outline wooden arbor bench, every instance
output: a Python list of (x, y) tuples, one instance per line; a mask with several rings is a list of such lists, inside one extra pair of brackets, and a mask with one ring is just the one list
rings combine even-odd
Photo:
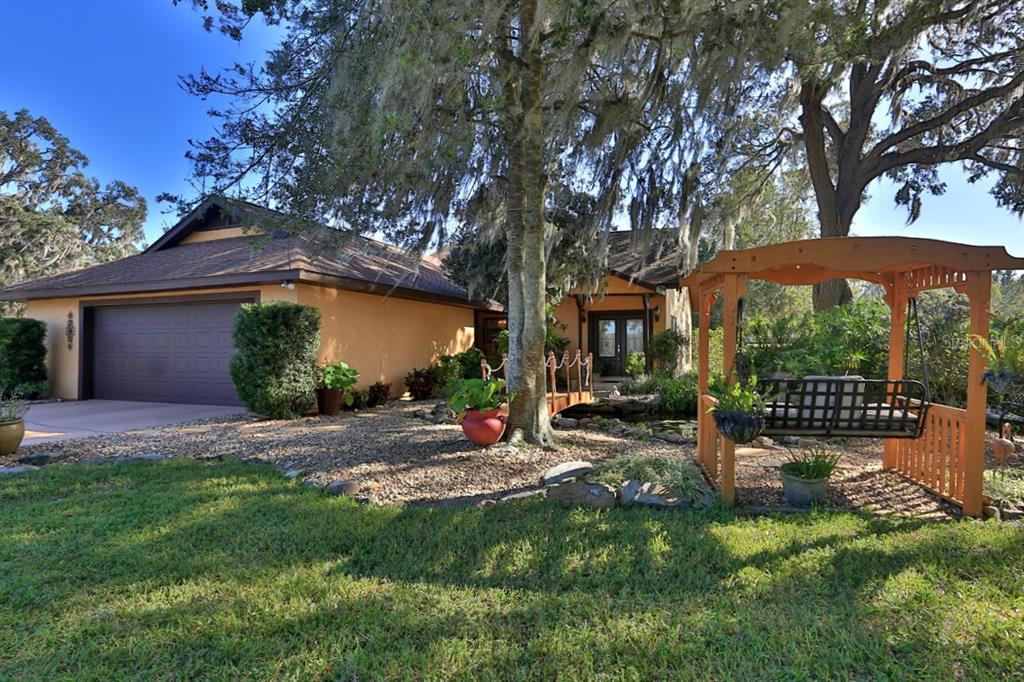
[[(897, 237), (837, 237), (790, 242), (744, 250), (725, 250), (680, 280), (699, 316), (698, 359), (699, 388), (698, 460), (711, 479), (719, 485), (723, 499), (731, 503), (735, 497), (735, 444), (717, 433), (707, 409), (716, 402), (707, 392), (709, 376), (708, 356), (711, 307), (716, 299), (723, 298), (724, 376), (732, 378), (737, 348), (738, 306), (749, 280), (765, 280), (784, 285), (810, 285), (834, 279), (862, 279), (882, 286), (891, 312), (887, 382), (903, 381), (904, 330), (909, 299), (929, 290), (949, 287), (967, 295), (970, 301), (970, 333), (988, 337), (992, 271), (1024, 269), (1024, 259), (1010, 256), (1003, 247), (980, 247), (934, 240)], [(923, 427), (916, 438), (885, 437), (884, 468), (896, 471), (962, 507), (965, 515), (979, 517), (982, 512), (987, 388), (981, 379), (986, 359), (972, 348), (969, 357), (967, 409), (932, 404), (922, 417)]]

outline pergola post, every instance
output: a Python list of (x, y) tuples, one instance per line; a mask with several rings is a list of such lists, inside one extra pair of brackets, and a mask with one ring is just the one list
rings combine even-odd
[[(734, 372), (737, 348), (738, 302), (742, 292), (742, 284), (738, 275), (728, 274), (724, 276), (723, 299), (723, 374), (727, 381), (732, 382), (736, 380)], [(735, 500), (735, 443), (727, 438), (722, 438), (722, 456), (720, 480), (721, 496), (726, 503), (733, 504)]]
[(698, 399), (698, 438), (699, 450), (698, 455), (704, 468), (711, 475), (711, 459), (706, 451), (707, 435), (701, 431), (708, 424), (703, 411), (704, 407), (703, 396), (707, 394), (708, 385), (710, 336), (709, 331), (712, 296), (701, 290), (698, 294)]
[[(903, 273), (897, 273), (892, 286), (887, 293), (886, 301), (890, 309), (890, 324), (887, 378), (891, 381), (904, 379), (905, 328), (907, 320), (907, 309), (908, 295), (906, 278)], [(883, 469), (890, 470), (897, 468), (898, 441), (894, 439), (885, 439), (883, 459)]]
[[(982, 378), (986, 365), (985, 357), (972, 346), (969, 350), (969, 362), (967, 384), (967, 408), (964, 451), (963, 510), (964, 516), (981, 517), (983, 509), (983, 479), (985, 460), (985, 435), (987, 400), (987, 387)], [(987, 271), (970, 271), (967, 276), (966, 292), (970, 303), (970, 334), (987, 338), (990, 330), (990, 319), (991, 273)]]

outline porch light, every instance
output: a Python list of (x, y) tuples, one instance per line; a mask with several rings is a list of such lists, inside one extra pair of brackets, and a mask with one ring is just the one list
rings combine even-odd
[(285, 280), (281, 282), (281, 287), (285, 289), (291, 290), (295, 288), (295, 285), (293, 281), (289, 280)]

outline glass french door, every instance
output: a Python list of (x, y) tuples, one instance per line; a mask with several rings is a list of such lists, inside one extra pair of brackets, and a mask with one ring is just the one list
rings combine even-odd
[(644, 352), (645, 325), (642, 313), (617, 313), (615, 314), (592, 314), (593, 325), (592, 346), (595, 357), (601, 363), (601, 373), (605, 376), (622, 376), (624, 372), (625, 360), (631, 352)]

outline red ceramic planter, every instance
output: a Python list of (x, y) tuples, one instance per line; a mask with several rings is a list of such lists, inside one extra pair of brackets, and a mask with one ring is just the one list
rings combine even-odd
[(506, 427), (505, 418), (500, 408), (484, 412), (473, 410), (467, 410), (462, 422), (463, 431), (472, 442), (479, 446), (488, 446), (500, 441)]

